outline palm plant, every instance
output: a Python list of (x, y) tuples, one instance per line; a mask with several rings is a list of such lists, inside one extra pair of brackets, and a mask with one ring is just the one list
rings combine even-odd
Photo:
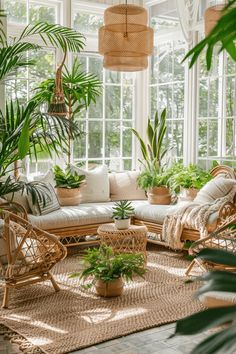
[(189, 67), (191, 68), (197, 60), (197, 59), (205, 48), (207, 48), (206, 53), (206, 58), (207, 70), (210, 70), (212, 62), (213, 52), (214, 47), (220, 42), (220, 47), (219, 52), (226, 50), (233, 60), (236, 61), (236, 48), (235, 44), (236, 34), (236, 10), (235, 3), (236, 5), (236, 0), (228, 0), (228, 3), (223, 10), (221, 17), (213, 29), (208, 36), (207, 36), (188, 52), (184, 59), (185, 60), (190, 57), (191, 57), (190, 63)]
[[(70, 71), (65, 65), (62, 75), (62, 85), (64, 94), (65, 102), (68, 112), (68, 117), (70, 121), (74, 121), (77, 114), (83, 109), (87, 109), (91, 102), (96, 102), (96, 98), (101, 94), (101, 83), (99, 79), (93, 73), (85, 72), (81, 71), (81, 65), (77, 59), (74, 59), (72, 67)], [(37, 89), (37, 93), (32, 99), (40, 104), (46, 103), (50, 104), (53, 94), (55, 86), (55, 82), (52, 78), (47, 80), (43, 81)], [(69, 139), (68, 159), (68, 163), (71, 163), (71, 157), (70, 153), (71, 139)]]
[[(68, 147), (68, 137), (76, 136), (79, 132), (75, 125), (64, 118), (58, 117), (49, 117), (38, 112), (38, 103), (33, 101), (28, 103), (24, 106), (20, 106), (18, 102), (11, 102), (6, 104), (5, 111), (1, 108), (0, 115), (0, 177), (10, 172), (18, 160), (34, 153), (37, 158), (38, 151), (47, 151), (50, 155), (52, 151), (58, 152)], [(41, 22), (34, 25), (30, 25), (25, 28), (18, 38), (8, 42), (3, 26), (2, 20), (5, 15), (4, 11), (0, 8), (0, 83), (11, 76), (15, 75), (18, 69), (27, 67), (34, 64), (34, 61), (28, 59), (27, 55), (30, 51), (40, 49), (41, 47), (33, 43), (33, 38), (38, 35), (46, 45), (51, 45), (60, 48), (63, 52), (72, 51), (79, 52), (84, 46), (84, 36), (72, 29), (61, 26)], [(32, 189), (22, 182), (14, 181), (9, 177), (6, 181), (1, 180), (0, 191), (0, 195), (19, 190), (28, 189)]]

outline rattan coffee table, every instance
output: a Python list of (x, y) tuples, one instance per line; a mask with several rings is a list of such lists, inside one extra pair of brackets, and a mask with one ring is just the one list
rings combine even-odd
[(97, 232), (100, 237), (100, 242), (112, 247), (115, 253), (142, 253), (146, 261), (147, 253), (146, 255), (147, 235), (147, 230), (146, 226), (142, 226), (130, 225), (129, 229), (121, 230), (116, 229), (115, 224), (113, 223), (106, 224), (100, 225)]

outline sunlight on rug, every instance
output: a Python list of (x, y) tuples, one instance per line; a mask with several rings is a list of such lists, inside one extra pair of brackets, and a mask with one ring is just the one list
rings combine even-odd
[(181, 255), (162, 248), (156, 248), (148, 253), (148, 271), (144, 279), (140, 278), (126, 285), (123, 295), (117, 298), (104, 299), (97, 296), (93, 290), (86, 290), (81, 286), (79, 278), (69, 280), (68, 276), (71, 272), (78, 271), (81, 267), (79, 257), (75, 255), (68, 257), (54, 268), (53, 272), (61, 288), (61, 292), (55, 293), (48, 283), (33, 285), (17, 291), (12, 292), (9, 310), (0, 310), (1, 317), (0, 322), (5, 326), (27, 339), (31, 344), (31, 349), (25, 349), (24, 353), (32, 353), (32, 345), (37, 346), (45, 353), (56, 354), (67, 353), (74, 350), (94, 345), (101, 342), (142, 330), (172, 322), (203, 309), (199, 301), (193, 299), (193, 294), (198, 287), (197, 283), (186, 284), (184, 272), (189, 262)]

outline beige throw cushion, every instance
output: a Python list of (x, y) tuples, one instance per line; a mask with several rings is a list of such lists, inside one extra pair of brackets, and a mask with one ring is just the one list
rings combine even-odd
[(221, 176), (213, 179), (206, 184), (198, 193), (195, 199), (194, 198), (194, 202), (201, 204), (210, 203), (214, 202), (216, 199), (224, 197), (228, 195), (236, 185), (236, 180), (232, 179), (228, 179)]
[(86, 175), (85, 185), (81, 189), (81, 203), (97, 202), (101, 202), (110, 201), (108, 170), (107, 166), (103, 165), (96, 168), (92, 170), (84, 170), (72, 165), (71, 169), (76, 171), (80, 175)]
[(126, 171), (128, 172), (112, 173), (109, 175), (110, 189), (110, 196), (112, 201), (121, 200), (142, 200), (146, 199), (146, 197), (145, 192), (138, 188), (136, 180), (140, 172), (136, 171)]

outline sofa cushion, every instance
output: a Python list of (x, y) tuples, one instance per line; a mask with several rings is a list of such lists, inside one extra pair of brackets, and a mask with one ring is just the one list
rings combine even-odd
[[(105, 203), (89, 203), (81, 204), (77, 206), (64, 206), (59, 210), (53, 212), (49, 214), (40, 216), (29, 215), (29, 221), (36, 226), (42, 229), (46, 230), (77, 226), (82, 225), (87, 225), (91, 224), (111, 222), (112, 220), (112, 208), (115, 204), (111, 202), (107, 202)], [(142, 201), (135, 201), (131, 203), (133, 204), (134, 208), (146, 202)]]
[[(183, 203), (181, 203), (173, 205), (153, 205), (146, 203), (148, 204), (137, 205), (135, 209), (135, 218), (140, 219), (144, 221), (155, 222), (153, 223), (163, 224), (164, 219), (167, 215), (171, 215), (176, 214), (182, 207), (183, 209)], [(208, 221), (208, 225), (211, 225), (217, 220), (218, 216), (218, 212), (211, 214)]]
[(126, 171), (128, 172), (113, 173), (109, 174), (110, 192), (110, 196), (112, 201), (123, 200), (143, 200), (147, 199), (147, 198), (144, 191), (139, 188), (138, 188), (136, 180), (139, 175), (139, 171)]
[(106, 165), (96, 167), (95, 169), (89, 170), (84, 170), (73, 165), (71, 165), (72, 170), (74, 170), (80, 175), (85, 175), (86, 179), (85, 184), (81, 189), (81, 203), (98, 202), (103, 202), (110, 201), (109, 182), (108, 173), (108, 169)]
[(47, 184), (51, 184), (54, 188), (55, 185), (54, 174), (52, 169), (49, 169), (46, 173), (41, 175), (35, 176), (34, 177), (34, 181), (39, 181)]
[(28, 196), (28, 199), (29, 205), (33, 215), (45, 215), (50, 213), (61, 208), (59, 203), (53, 187), (49, 184), (47, 184), (40, 182), (35, 182), (35, 187), (37, 187), (38, 191), (45, 197), (45, 201), (41, 200), (39, 200), (34, 204), (33, 205), (33, 200), (31, 195)]
[(221, 176), (213, 179), (208, 182), (198, 193), (195, 199), (194, 198), (194, 202), (201, 204), (210, 203), (214, 202), (216, 199), (224, 197), (228, 195), (236, 185), (236, 180), (232, 179), (225, 178)]

